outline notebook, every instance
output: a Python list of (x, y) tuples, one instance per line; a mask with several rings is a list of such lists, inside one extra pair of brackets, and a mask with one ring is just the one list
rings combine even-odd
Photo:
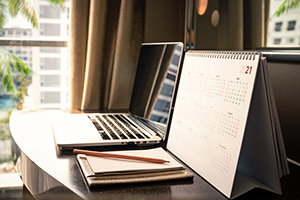
[(81, 153), (77, 155), (77, 159), (82, 171), (84, 177), (88, 186), (92, 188), (107, 186), (114, 186), (128, 184), (136, 184), (166, 181), (181, 180), (187, 181), (193, 177), (193, 174), (187, 170), (169, 154), (163, 148), (159, 147), (160, 148), (154, 148), (138, 150), (112, 151), (111, 154), (138, 156), (152, 158), (158, 158), (170, 161), (167, 163), (154, 163), (135, 160), (131, 160), (107, 157), (101, 157), (82, 154)]
[(183, 54), (183, 44), (179, 42), (174, 43), (144, 43), (141, 45), (134, 84), (128, 113), (107, 113), (73, 114), (64, 114), (61, 119), (55, 121), (52, 125), (55, 140), (57, 144), (61, 149), (82, 147), (101, 146), (124, 145), (148, 145), (157, 144), (164, 140), (170, 120), (171, 107), (173, 104), (173, 93)]

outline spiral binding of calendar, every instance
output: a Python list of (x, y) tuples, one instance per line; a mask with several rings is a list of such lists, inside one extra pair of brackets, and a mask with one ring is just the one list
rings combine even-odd
[(230, 59), (247, 60), (253, 60), (255, 59), (255, 55), (259, 55), (261, 53), (254, 51), (189, 51), (188, 53), (187, 51), (187, 56), (198, 57), (212, 58), (223, 59)]

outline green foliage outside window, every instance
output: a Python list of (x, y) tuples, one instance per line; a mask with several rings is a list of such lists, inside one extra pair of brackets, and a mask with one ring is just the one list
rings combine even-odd
[[(23, 104), (24, 98), (27, 94), (27, 88), (31, 82), (24, 80), (33, 73), (31, 69), (25, 64), (19, 58), (13, 54), (2, 48), (0, 48), (0, 89), (3, 87), (7, 94), (11, 94), (12, 99), (15, 100), (16, 103), (15, 107), (20, 110)], [(20, 14), (24, 16), (31, 24), (33, 28), (38, 28), (38, 22), (36, 14), (33, 5), (31, 1), (23, 0), (0, 0), (0, 29), (2, 29), (6, 23), (9, 16), (11, 17), (15, 17)], [(53, 5), (58, 5), (61, 9), (65, 9), (64, 5), (66, 0), (47, 0)], [(22, 74), (23, 80), (15, 80), (13, 75), (18, 73)], [(15, 86), (16, 82), (21, 84), (16, 90)]]
[(290, 10), (294, 9), (298, 9), (299, 7), (299, 1), (297, 0), (285, 0), (278, 8), (275, 13), (276, 16), (278, 17), (285, 13), (286, 13)]

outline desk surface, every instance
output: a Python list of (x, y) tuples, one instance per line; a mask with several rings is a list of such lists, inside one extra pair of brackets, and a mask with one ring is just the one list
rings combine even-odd
[[(23, 181), (28, 190), (38, 199), (53, 199), (50, 197), (61, 199), (118, 199), (228, 199), (224, 196), (198, 175), (193, 172), (195, 176), (193, 182), (189, 181), (175, 181), (147, 184), (131, 185), (101, 188), (92, 190), (88, 188), (82, 175), (76, 160), (76, 156), (68, 152), (61, 152), (55, 144), (51, 126), (51, 123), (62, 111), (38, 111), (34, 112), (18, 111), (14, 111), (10, 120), (10, 127), (13, 140), (13, 152), (14, 160)], [(255, 189), (235, 199), (300, 199), (300, 168), (290, 163), (290, 168), (291, 174), (282, 178), (281, 177), (282, 195), (278, 195), (259, 189)]]

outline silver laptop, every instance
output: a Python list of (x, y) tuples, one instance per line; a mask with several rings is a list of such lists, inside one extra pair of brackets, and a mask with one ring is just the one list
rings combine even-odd
[(53, 123), (53, 131), (56, 143), (62, 149), (97, 146), (128, 145), (132, 144), (137, 145), (144, 145), (157, 144), (164, 140), (167, 132), (167, 127), (170, 122), (171, 107), (174, 101), (173, 96), (178, 73), (179, 73), (183, 52), (183, 43), (145, 43), (141, 45), (137, 68), (130, 105), (128, 113), (103, 113), (81, 114), (66, 114), (62, 119)]

